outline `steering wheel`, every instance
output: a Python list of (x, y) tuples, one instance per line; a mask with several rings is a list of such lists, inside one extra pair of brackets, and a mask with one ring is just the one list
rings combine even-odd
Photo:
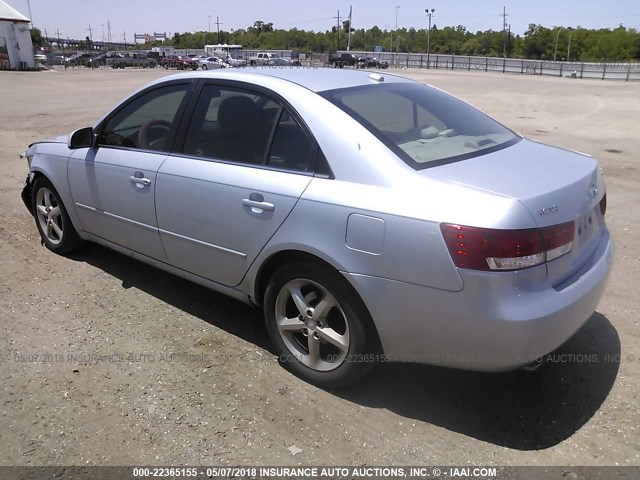
[[(167, 139), (172, 123), (166, 120), (160, 119), (152, 119), (145, 122), (141, 127), (138, 134), (138, 148), (153, 150), (157, 149), (159, 142), (163, 142)], [(159, 129), (166, 130), (165, 135), (152, 134), (152, 129)]]

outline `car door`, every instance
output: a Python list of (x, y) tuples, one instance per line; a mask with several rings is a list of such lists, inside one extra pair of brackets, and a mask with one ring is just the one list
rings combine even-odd
[(73, 201), (84, 231), (147, 256), (159, 259), (166, 259), (158, 231), (154, 201), (157, 172), (172, 146), (176, 126), (184, 109), (190, 82), (184, 81), (151, 88), (136, 96), (106, 118), (96, 129), (97, 136), (94, 148), (77, 149), (71, 154), (68, 165), (68, 177)]
[(211, 280), (230, 286), (238, 285), (251, 264), (288, 215), (313, 177), (318, 149), (312, 137), (281, 104), (265, 93), (230, 85), (211, 83), (204, 84), (193, 109), (190, 121), (184, 125), (184, 142), (180, 155), (171, 155), (159, 169), (156, 190), (156, 205), (161, 238), (171, 264)]

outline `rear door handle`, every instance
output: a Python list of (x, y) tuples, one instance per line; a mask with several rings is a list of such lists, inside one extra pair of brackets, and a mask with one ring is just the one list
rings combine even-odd
[(250, 207), (254, 213), (260, 213), (263, 211), (272, 211), (275, 209), (275, 205), (271, 203), (267, 202), (263, 202), (255, 201), (248, 199), (243, 199), (242, 204), (246, 207)]
[(275, 209), (275, 205), (269, 202), (265, 202), (262, 194), (255, 192), (248, 197), (242, 200), (243, 206), (251, 208), (253, 213), (262, 213), (265, 211), (272, 211)]
[(130, 179), (131, 182), (140, 185), (147, 186), (151, 185), (151, 180), (146, 178), (142, 177), (131, 176)]

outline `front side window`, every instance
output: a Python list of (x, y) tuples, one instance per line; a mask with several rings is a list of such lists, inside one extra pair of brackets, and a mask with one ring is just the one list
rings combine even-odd
[(176, 115), (189, 87), (187, 84), (177, 84), (158, 88), (139, 96), (106, 121), (101, 137), (100, 144), (108, 146), (117, 146), (164, 152), (168, 152), (171, 148), (170, 141), (177, 125)]
[(508, 147), (521, 138), (477, 109), (445, 93), (418, 83), (393, 83), (382, 85), (369, 85), (322, 92), (321, 95), (350, 115), (363, 125), (413, 168), (419, 169), (481, 155)]
[(314, 168), (315, 144), (286, 109), (269, 97), (260, 93), (235, 87), (207, 84), (203, 88), (192, 116), (186, 136), (183, 153), (187, 155), (235, 162), (252, 165), (265, 165), (289, 170), (308, 171)]

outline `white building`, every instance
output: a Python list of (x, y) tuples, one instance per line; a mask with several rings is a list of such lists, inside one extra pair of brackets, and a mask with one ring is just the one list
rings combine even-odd
[(22, 69), (35, 68), (35, 64), (33, 52), (33, 46), (29, 27), (30, 19), (21, 14), (2, 0), (0, 0), (0, 69)]

